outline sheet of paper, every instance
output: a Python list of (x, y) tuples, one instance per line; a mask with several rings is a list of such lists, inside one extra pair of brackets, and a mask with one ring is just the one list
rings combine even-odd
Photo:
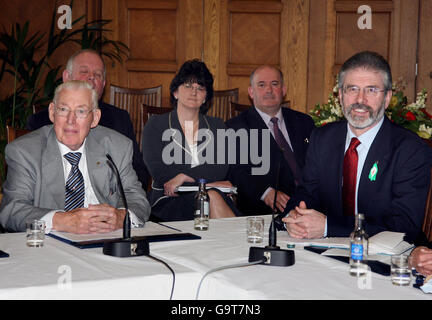
[(278, 242), (291, 243), (302, 246), (313, 246), (329, 248), (349, 248), (350, 243), (349, 238), (345, 237), (334, 237), (315, 239), (298, 239), (290, 237), (286, 231), (280, 231), (277, 235)]
[[(70, 241), (77, 242), (98, 240), (109, 239), (121, 238), (123, 235), (123, 231), (124, 230), (120, 229), (113, 232), (108, 233), (88, 234), (76, 234), (64, 232), (52, 231), (50, 232), (54, 235)], [(170, 234), (181, 233), (181, 231), (176, 229), (171, 228), (164, 225), (148, 221), (143, 228), (131, 228), (131, 236), (134, 237), (145, 236)]]
[(369, 240), (369, 249), (370, 253), (395, 254), (400, 254), (412, 246), (403, 240), (405, 233), (396, 232), (384, 231), (372, 236)]
[[(237, 193), (237, 187), (208, 187), (207, 185), (206, 189), (208, 190), (214, 188), (215, 188), (224, 193), (238, 194)], [(180, 186), (175, 189), (176, 192), (194, 192), (198, 191), (198, 186)]]

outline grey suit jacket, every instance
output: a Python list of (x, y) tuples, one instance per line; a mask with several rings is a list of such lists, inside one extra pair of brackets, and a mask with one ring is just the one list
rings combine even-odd
[[(65, 202), (65, 187), (64, 174), (61, 156), (53, 126), (48, 125), (21, 137), (6, 146), (6, 159), (8, 166), (7, 180), (4, 184), (4, 194), (0, 209), (0, 223), (7, 229), (11, 231), (25, 231), (25, 221), (29, 219), (39, 219), (52, 210), (63, 210)], [(112, 130), (99, 125), (90, 131), (85, 145), (87, 164), (90, 180), (96, 196), (100, 203), (105, 203), (117, 208), (124, 207), (116, 179), (115, 174), (107, 164), (106, 153), (110, 154), (119, 170), (129, 208), (139, 218), (143, 221), (147, 221), (150, 214), (150, 207), (140, 183), (132, 166), (132, 142), (126, 137)]]

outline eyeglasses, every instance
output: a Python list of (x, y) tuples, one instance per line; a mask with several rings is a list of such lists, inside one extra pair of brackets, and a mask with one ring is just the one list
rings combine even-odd
[[(90, 113), (95, 110), (94, 108), (89, 110), (82, 108), (78, 108), (73, 111), (76, 117), (82, 119), (83, 119), (87, 118)], [(56, 107), (56, 112), (59, 116), (63, 117), (67, 117), (71, 111), (69, 108), (65, 107)]]
[(202, 93), (206, 92), (206, 88), (204, 86), (198, 85), (195, 86), (191, 83), (185, 83), (182, 85), (185, 89), (190, 90), (196, 89), (197, 91)]
[(373, 86), (369, 86), (362, 88), (361, 88), (357, 86), (348, 86), (344, 87), (344, 93), (351, 97), (357, 97), (359, 94), (361, 89), (363, 91), (363, 95), (364, 95), (369, 98), (375, 98), (378, 94), (379, 92), (383, 92), (387, 91), (385, 89), (381, 89), (377, 87)]

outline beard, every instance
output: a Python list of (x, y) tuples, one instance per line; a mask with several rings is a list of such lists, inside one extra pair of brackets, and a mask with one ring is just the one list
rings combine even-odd
[[(356, 103), (352, 104), (347, 107), (343, 106), (342, 109), (344, 115), (348, 122), (353, 128), (358, 129), (364, 129), (372, 126), (378, 122), (383, 118), (385, 110), (385, 99), (383, 99), (380, 108), (375, 112), (370, 106), (363, 104)], [(352, 109), (362, 110), (367, 112), (368, 117), (352, 115)]]

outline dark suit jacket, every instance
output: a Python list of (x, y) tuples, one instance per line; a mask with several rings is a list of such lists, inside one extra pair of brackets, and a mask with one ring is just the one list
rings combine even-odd
[[(183, 173), (195, 179), (196, 183), (200, 177), (210, 182), (226, 180), (229, 169), (229, 165), (226, 160), (221, 164), (216, 163), (217, 149), (217, 129), (225, 129), (225, 125), (221, 119), (200, 114), (199, 119), (199, 128), (201, 132), (206, 133), (198, 145), (198, 152), (207, 145), (202, 154), (205, 159), (213, 159), (215, 164), (207, 163), (192, 168), (190, 162), (190, 158), (185, 150), (190, 151), (186, 143), (186, 140), (179, 122), (176, 109), (171, 112), (160, 115), (155, 115), (149, 118), (143, 130), (143, 146), (144, 160), (154, 180), (152, 187), (149, 193), (149, 199), (152, 206), (152, 214), (164, 221), (183, 220), (193, 219), (193, 199), (194, 193), (182, 193), (177, 197), (164, 197), (164, 184), (178, 174)], [(177, 163), (166, 163), (167, 158), (173, 159), (175, 155), (179, 155)], [(209, 126), (210, 131), (208, 136), (206, 130)], [(235, 211), (235, 208), (230, 208)]]
[[(251, 168), (260, 165), (254, 165), (249, 156), (249, 162), (246, 164), (240, 164), (239, 158), (230, 172), (230, 179), (232, 183), (238, 186), (238, 200), (237, 204), (240, 210), (245, 214), (268, 214), (272, 212), (271, 208), (266, 205), (260, 198), (268, 187), (276, 188), (277, 172), (277, 168), (280, 160), (280, 165), (279, 184), (278, 189), (291, 196), (295, 189), (293, 174), (281, 151), (272, 135), (270, 133), (270, 153), (269, 158), (270, 162), (269, 171), (266, 175), (251, 175)], [(294, 152), (299, 168), (303, 167), (310, 134), (315, 127), (313, 121), (310, 116), (294, 110), (286, 108), (281, 108), (285, 124)], [(253, 143), (258, 143), (259, 154), (262, 154), (262, 130), (268, 129), (255, 107), (251, 107), (236, 117), (228, 120), (226, 123), (227, 127), (237, 130), (242, 129), (246, 129), (249, 137), (249, 147)], [(258, 142), (251, 141), (250, 129), (258, 129)], [(239, 144), (237, 144), (237, 156), (239, 156)]]
[[(148, 171), (144, 163), (142, 155), (138, 146), (130, 117), (127, 111), (106, 103), (99, 101), (99, 107), (101, 111), (101, 118), (99, 122), (99, 125), (112, 129), (124, 135), (133, 141), (133, 167), (137, 174), (139, 180), (146, 191), (150, 177)], [(35, 130), (39, 128), (52, 123), (49, 118), (48, 112), (48, 108), (36, 113), (30, 116), (27, 121), (27, 129), (31, 130)]]
[[(371, 236), (382, 231), (406, 232), (406, 240), (411, 242), (415, 240), (421, 231), (424, 216), (426, 199), (430, 182), (430, 167), (432, 163), (432, 153), (429, 147), (415, 134), (403, 128), (392, 123), (386, 117), (370, 148), (360, 177), (358, 195), (358, 212), (365, 214), (365, 230)], [(303, 182), (296, 191), (295, 195), (288, 203), (285, 214), (302, 200), (306, 202), (308, 208), (313, 208), (327, 215), (328, 236), (348, 237), (354, 228), (354, 217), (347, 217), (343, 215), (342, 195), (342, 184), (344, 149), (347, 131), (347, 121), (341, 121), (316, 129), (311, 136), (311, 141), (307, 154), (305, 167), (303, 173)], [(368, 177), (373, 164), (377, 162), (378, 170), (375, 181), (371, 181)]]

